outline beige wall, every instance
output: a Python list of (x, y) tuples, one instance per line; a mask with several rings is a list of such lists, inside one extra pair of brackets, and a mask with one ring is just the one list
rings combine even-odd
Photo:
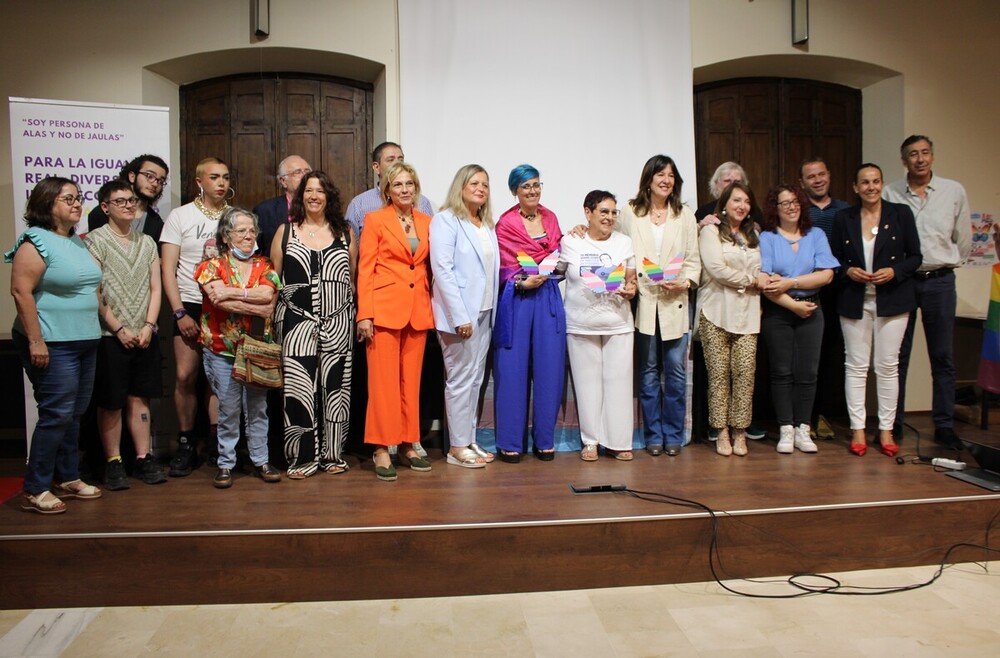
[[(397, 137), (399, 120), (396, 0), (271, 0), (270, 37), (261, 41), (251, 35), (250, 0), (152, 0), (141, 2), (118, 0), (39, 0), (35, 2), (4, 3), (5, 33), (0, 47), (0, 151), (0, 213), (12, 212), (8, 96), (168, 106), (171, 111), (172, 148), (167, 161), (180, 163), (178, 85), (222, 75), (260, 71), (295, 71), (339, 76), (374, 84), (376, 139)], [(10, 266), (0, 268), (0, 336), (8, 337), (15, 312), (9, 291)], [(6, 250), (14, 240), (12, 222), (0, 231), (0, 242)], [(175, 206), (179, 204), (179, 185), (173, 184)]]
[[(1000, 23), (994, 2), (966, 0), (945, 3), (934, 0), (811, 0), (810, 41), (805, 48), (790, 45), (790, 2), (786, 0), (691, 0), (694, 77), (696, 83), (738, 75), (781, 75), (829, 80), (862, 88), (864, 96), (864, 158), (882, 163), (890, 180), (902, 175), (896, 148), (906, 134), (922, 131), (936, 140), (936, 172), (965, 183), (974, 210), (1000, 209), (1000, 191), (985, 155), (1000, 151), (1000, 135), (994, 128), (996, 108), (1000, 106), (998, 66), (992, 48)], [(261, 70), (294, 70), (332, 74), (370, 82), (375, 86), (375, 137), (398, 138), (399, 116), (396, 1), (392, 0), (276, 0), (271, 2), (271, 37), (260, 42), (251, 36), (249, 0), (151, 0), (144, 2), (112, 0), (41, 0), (31, 3), (5, 3), (5, 37), (0, 43), (0, 95), (170, 106), (173, 133), (177, 135), (177, 85), (220, 75)], [(7, 103), (1, 102), (0, 115), (0, 210), (12, 209)], [(960, 310), (982, 310), (987, 300), (985, 271), (960, 272)], [(912, 370), (910, 408), (929, 408), (927, 358), (918, 357)], [(9, 294), (0, 294), (0, 336), (7, 336), (15, 312)], [(9, 289), (9, 267), (0, 267), (0, 289)], [(179, 163), (179, 142), (175, 141), (169, 162)], [(7, 228), (0, 242), (9, 245), (14, 237)]]
[[(897, 180), (905, 174), (898, 156), (899, 143), (910, 133), (928, 134), (935, 142), (935, 172), (965, 184), (973, 211), (1000, 211), (1000, 187), (987, 157), (1000, 149), (1000, 132), (995, 129), (997, 109), (1000, 105), (1000, 72), (995, 47), (1000, 20), (996, 2), (968, 0), (945, 2), (934, 0), (810, 0), (810, 36), (807, 46), (792, 46), (790, 0), (691, 0), (694, 79), (697, 83), (737, 76), (772, 75), (824, 80), (861, 88), (863, 96), (863, 159), (881, 164), (887, 180)], [(908, 380), (908, 410), (930, 409), (930, 374), (923, 334), (919, 330)], [(985, 312), (988, 300), (989, 270), (981, 268), (959, 271), (959, 312)]]

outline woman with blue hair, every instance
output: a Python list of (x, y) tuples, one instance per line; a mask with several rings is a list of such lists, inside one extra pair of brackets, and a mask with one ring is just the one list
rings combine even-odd
[(562, 234), (556, 215), (540, 204), (542, 187), (539, 170), (524, 163), (513, 169), (508, 177), (508, 186), (518, 203), (502, 214), (495, 228), (499, 245), (501, 293), (494, 327), (494, 366), (496, 417), (496, 442), (501, 462), (518, 463), (527, 446), (526, 435), (529, 396), (532, 401), (532, 426), (533, 452), (542, 462), (554, 459), (554, 428), (564, 386), (566, 343), (566, 324), (563, 304), (557, 281), (535, 267), (559, 248)]

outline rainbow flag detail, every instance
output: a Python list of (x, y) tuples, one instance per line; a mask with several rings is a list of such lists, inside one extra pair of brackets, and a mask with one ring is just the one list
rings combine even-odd
[(612, 292), (616, 290), (624, 284), (624, 280), (625, 268), (624, 263), (620, 264), (610, 273), (605, 281), (605, 287), (608, 292)]
[(662, 281), (664, 277), (664, 270), (657, 265), (657, 264), (645, 257), (643, 259), (643, 268), (646, 275), (649, 280), (656, 282)]
[(516, 255), (518, 263), (524, 273), (530, 275), (535, 275), (539, 273), (539, 266), (534, 260), (523, 251), (518, 251)]
[(982, 389), (995, 393), (1000, 393), (1000, 263), (993, 265), (990, 299), (985, 327), (977, 383)]

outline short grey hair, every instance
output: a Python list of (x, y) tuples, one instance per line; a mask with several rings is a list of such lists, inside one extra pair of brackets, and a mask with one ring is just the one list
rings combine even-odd
[(305, 162), (307, 167), (311, 168), (311, 165), (300, 156), (293, 154), (288, 156), (279, 163), (277, 173), (277, 178), (283, 177), (287, 175), (286, 164), (289, 160), (293, 158), (297, 158), (301, 159)]
[(717, 190), (717, 185), (720, 179), (731, 171), (737, 171), (740, 175), (744, 183), (749, 187), (750, 183), (744, 170), (737, 162), (727, 161), (718, 166), (708, 183), (708, 187), (712, 198), (717, 199), (720, 197), (721, 191)]
[(242, 216), (248, 217), (252, 219), (254, 228), (259, 235), (260, 230), (258, 217), (251, 211), (241, 208), (233, 206), (229, 206), (223, 212), (219, 219), (216, 234), (216, 244), (220, 254), (228, 252), (230, 247), (228, 242), (225, 238), (235, 229), (236, 220)]

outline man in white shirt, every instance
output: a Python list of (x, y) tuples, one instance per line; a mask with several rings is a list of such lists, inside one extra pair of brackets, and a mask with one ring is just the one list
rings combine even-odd
[[(907, 171), (907, 177), (883, 188), (883, 199), (910, 206), (915, 218), (924, 261), (916, 273), (918, 302), (931, 365), (933, 384), (932, 416), (935, 427), (934, 441), (959, 450), (963, 445), (953, 430), (956, 374), (953, 357), (953, 338), (957, 297), (954, 270), (964, 264), (971, 250), (971, 221), (966, 192), (960, 183), (934, 175), (932, 169), (934, 157), (932, 140), (924, 135), (911, 135), (901, 144), (901, 160)], [(899, 396), (895, 431), (901, 435), (904, 417), (905, 385), (916, 320), (916, 311), (912, 311), (901, 348), (899, 363)]]

